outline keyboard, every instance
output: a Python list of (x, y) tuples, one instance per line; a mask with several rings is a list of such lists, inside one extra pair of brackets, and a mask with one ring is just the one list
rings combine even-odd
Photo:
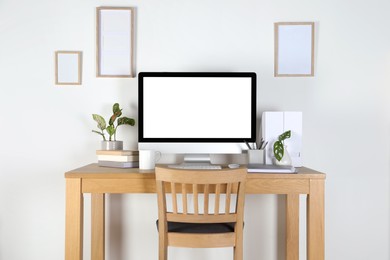
[(177, 165), (168, 165), (169, 168), (182, 169), (191, 169), (208, 170), (218, 170), (223, 168), (219, 165), (203, 164), (179, 164)]

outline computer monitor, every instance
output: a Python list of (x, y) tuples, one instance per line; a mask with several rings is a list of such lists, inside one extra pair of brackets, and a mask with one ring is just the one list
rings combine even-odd
[(139, 150), (150, 149), (170, 154), (185, 154), (187, 159), (192, 155), (196, 154), (195, 158), (205, 159), (201, 155), (241, 153), (245, 142), (254, 142), (256, 134), (256, 74), (252, 72), (141, 72), (138, 77), (139, 83)]

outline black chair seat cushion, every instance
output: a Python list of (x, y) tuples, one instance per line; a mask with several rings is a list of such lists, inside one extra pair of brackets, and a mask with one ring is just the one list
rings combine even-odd
[[(234, 232), (235, 223), (192, 223), (172, 222), (168, 222), (168, 232), (189, 233), (201, 233), (205, 234), (210, 233), (221, 233)], [(158, 219), (156, 222), (157, 228), (158, 230)]]

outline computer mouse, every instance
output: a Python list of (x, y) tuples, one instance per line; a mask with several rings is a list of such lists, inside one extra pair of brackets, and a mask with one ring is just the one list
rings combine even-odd
[(238, 164), (229, 164), (228, 167), (231, 168), (238, 168), (241, 166)]

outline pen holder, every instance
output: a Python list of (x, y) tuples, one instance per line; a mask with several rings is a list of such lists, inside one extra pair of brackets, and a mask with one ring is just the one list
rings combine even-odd
[(251, 164), (264, 164), (264, 150), (248, 150), (248, 163)]

